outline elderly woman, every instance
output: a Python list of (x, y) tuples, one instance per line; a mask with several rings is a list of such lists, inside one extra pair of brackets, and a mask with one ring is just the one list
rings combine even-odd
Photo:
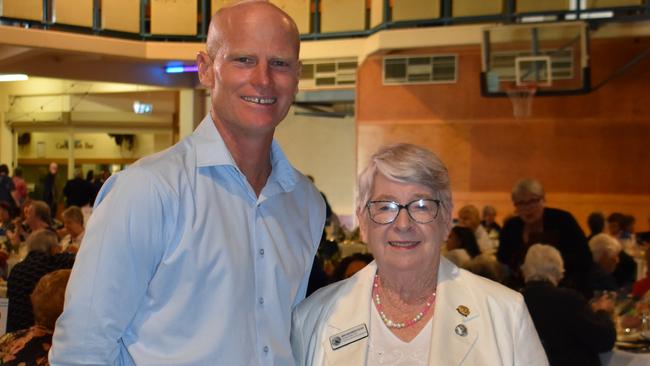
[(545, 207), (545, 194), (543, 186), (537, 180), (526, 178), (517, 182), (513, 188), (511, 198), (516, 210), (517, 216), (506, 221), (500, 234), (500, 245), (497, 252), (497, 259), (508, 266), (512, 274), (514, 282), (519, 285), (523, 285), (520, 268), (528, 249), (532, 244), (541, 243), (549, 244), (557, 248), (560, 252), (564, 261), (566, 270), (565, 285), (584, 290), (585, 282), (585, 275), (588, 271), (592, 261), (585, 235), (575, 219), (569, 212), (554, 208)]
[(0, 338), (0, 365), (48, 365), (48, 352), (52, 342), (52, 336), (56, 321), (63, 311), (65, 290), (71, 271), (67, 269), (55, 271), (41, 278), (31, 295), (35, 324), (31, 327), (6, 334)]
[[(493, 254), (496, 252), (496, 247), (490, 238), (487, 231), (481, 224), (481, 222), (478, 209), (472, 205), (466, 205), (459, 210), (458, 215), (459, 225), (471, 229), (475, 237), (475, 239), (480, 249), (480, 253)], [(470, 253), (470, 255), (475, 256)]]
[(31, 327), (34, 323), (34, 317), (30, 295), (38, 282), (44, 275), (55, 270), (72, 268), (75, 258), (74, 254), (68, 253), (50, 254), (52, 247), (58, 246), (58, 238), (54, 232), (46, 229), (40, 229), (31, 233), (26, 242), (28, 253), (24, 260), (16, 264), (10, 272), (7, 282), (7, 295), (9, 302), (7, 321), (7, 331), (9, 332)]
[(523, 294), (551, 365), (558, 366), (600, 366), (598, 353), (611, 350), (616, 340), (616, 329), (611, 317), (614, 307), (613, 299), (604, 296), (589, 304), (586, 299), (575, 290), (557, 287), (564, 274), (563, 260), (558, 250), (549, 245), (535, 244), (529, 248), (522, 269), (526, 283)]
[(511, 365), (547, 365), (546, 357), (521, 295), (493, 282), (456, 267), (440, 255), (440, 250), (450, 229), (452, 205), (447, 169), (435, 155), (424, 149), (410, 144), (399, 144), (383, 148), (373, 155), (369, 165), (360, 175), (357, 214), (363, 239), (368, 245), (376, 260), (352, 277), (319, 290), (295, 309), (291, 337), (295, 360), (298, 365)]
[(602, 291), (617, 291), (619, 287), (613, 274), (619, 263), (619, 255), (622, 249), (620, 244), (615, 237), (605, 233), (600, 233), (589, 240), (589, 247), (593, 257), (593, 263), (588, 275), (588, 289), (593, 292)]

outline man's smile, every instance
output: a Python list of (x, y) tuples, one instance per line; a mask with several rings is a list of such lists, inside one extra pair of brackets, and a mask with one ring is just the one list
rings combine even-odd
[(277, 100), (277, 98), (273, 97), (262, 97), (246, 96), (242, 96), (241, 98), (246, 101), (252, 103), (264, 105), (268, 105), (275, 104)]

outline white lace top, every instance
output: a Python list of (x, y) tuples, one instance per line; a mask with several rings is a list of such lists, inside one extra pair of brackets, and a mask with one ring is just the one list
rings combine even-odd
[(385, 325), (381, 319), (374, 304), (370, 322), (370, 330), (367, 366), (385, 365), (394, 366), (411, 366), (428, 365), (429, 349), (431, 344), (432, 326), (431, 318), (427, 324), (414, 339), (409, 342), (404, 342), (393, 334)]

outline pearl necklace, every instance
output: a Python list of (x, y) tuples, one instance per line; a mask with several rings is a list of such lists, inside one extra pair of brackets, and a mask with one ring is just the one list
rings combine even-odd
[(388, 328), (393, 328), (400, 329), (407, 328), (419, 322), (435, 303), (436, 291), (433, 292), (426, 300), (424, 308), (419, 312), (411, 319), (407, 320), (404, 322), (397, 322), (392, 320), (384, 313), (383, 308), (379, 294), (379, 275), (376, 274), (374, 278), (372, 296), (377, 310), (382, 320)]

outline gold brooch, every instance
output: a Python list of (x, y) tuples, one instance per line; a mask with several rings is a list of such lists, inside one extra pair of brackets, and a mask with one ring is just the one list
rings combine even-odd
[(467, 307), (463, 305), (459, 305), (456, 309), (458, 313), (465, 317), (467, 317), (470, 313), (470, 309)]

